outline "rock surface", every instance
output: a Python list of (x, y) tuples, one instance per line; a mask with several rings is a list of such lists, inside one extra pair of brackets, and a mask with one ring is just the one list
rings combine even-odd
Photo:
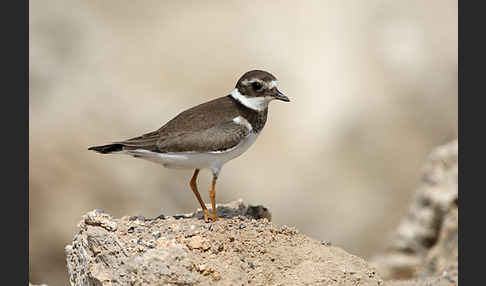
[(331, 285), (382, 285), (382, 281), (373, 268), (363, 260), (327, 243), (312, 239), (287, 226), (277, 226), (269, 221), (269, 211), (262, 207), (246, 207), (241, 200), (230, 204), (218, 206), (218, 214), (228, 218), (212, 223), (206, 223), (198, 217), (200, 213), (171, 217), (162, 216), (154, 219), (146, 219), (142, 217), (124, 217), (117, 219), (99, 210), (92, 211), (85, 215), (79, 226), (79, 232), (74, 238), (73, 243), (65, 248), (71, 285)]
[(384, 279), (413, 279), (407, 282), (398, 282), (394, 285), (458, 285), (458, 279), (458, 142), (456, 140), (448, 144), (438, 147), (429, 157), (423, 169), (423, 175), (420, 183), (413, 197), (408, 213), (399, 225), (393, 236), (390, 244), (386, 252), (370, 260)]

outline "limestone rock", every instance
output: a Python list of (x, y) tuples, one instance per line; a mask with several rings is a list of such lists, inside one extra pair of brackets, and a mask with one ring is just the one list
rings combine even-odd
[(456, 140), (448, 144), (438, 147), (429, 157), (423, 169), (423, 176), (410, 205), (408, 213), (403, 219), (394, 234), (388, 249), (382, 254), (375, 257), (371, 260), (384, 279), (403, 279), (414, 278), (410, 281), (397, 282), (393, 285), (458, 285), (458, 279), (458, 197), (458, 142)]
[(176, 216), (163, 216), (153, 219), (133, 217), (114, 218), (98, 210), (87, 214), (79, 225), (79, 233), (75, 235), (72, 244), (65, 247), (69, 277), (71, 285), (323, 285), (382, 285), (382, 281), (374, 269), (362, 259), (350, 254), (339, 248), (307, 237), (292, 227), (275, 225), (269, 221), (269, 211), (263, 207), (248, 207), (241, 200), (218, 207), (218, 214), (227, 218), (213, 223), (206, 223), (198, 217), (199, 213)]

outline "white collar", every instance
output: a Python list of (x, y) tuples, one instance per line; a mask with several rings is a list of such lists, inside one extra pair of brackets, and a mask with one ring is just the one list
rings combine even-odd
[(264, 109), (268, 107), (268, 103), (273, 99), (269, 97), (248, 97), (240, 93), (238, 89), (236, 87), (231, 93), (230, 95), (246, 107), (256, 111), (261, 111), (266, 110)]

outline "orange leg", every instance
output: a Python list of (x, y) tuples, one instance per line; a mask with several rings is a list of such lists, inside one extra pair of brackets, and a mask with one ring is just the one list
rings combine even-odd
[(212, 219), (215, 221), (220, 219), (217, 214), (216, 209), (215, 197), (216, 195), (215, 190), (216, 180), (217, 178), (213, 176), (211, 187), (209, 192), (212, 205), (213, 214)]
[(201, 206), (204, 216), (205, 221), (209, 221), (207, 220), (212, 217), (212, 216), (206, 207), (206, 206), (201, 198), (201, 197), (198, 191), (197, 184), (196, 180), (199, 173), (199, 169), (195, 169), (195, 171), (192, 178), (190, 182), (190, 186), (192, 190), (199, 202)]

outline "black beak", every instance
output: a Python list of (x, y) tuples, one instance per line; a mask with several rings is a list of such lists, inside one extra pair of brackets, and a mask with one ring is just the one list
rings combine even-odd
[(277, 89), (277, 93), (274, 95), (272, 96), (276, 99), (286, 102), (290, 102), (290, 99), (278, 90)]

